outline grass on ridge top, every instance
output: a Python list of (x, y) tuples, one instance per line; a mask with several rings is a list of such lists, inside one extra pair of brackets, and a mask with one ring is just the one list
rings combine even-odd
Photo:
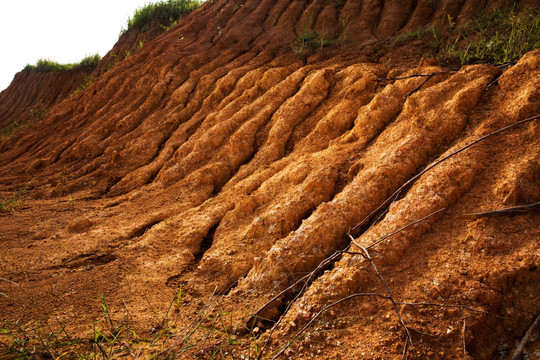
[(456, 20), (448, 16), (449, 31), (443, 34), (439, 29), (431, 27), (424, 28), (395, 37), (392, 42), (399, 45), (415, 40), (422, 39), (435, 52), (435, 56), (442, 62), (446, 64), (454, 63), (461, 64), (482, 63), (503, 64), (515, 62), (526, 53), (540, 47), (540, 8), (521, 15), (511, 8), (502, 8), (489, 13), (484, 11), (461, 27), (457, 27)]
[(159, 22), (161, 24), (173, 22), (182, 16), (186, 15), (198, 8), (202, 3), (202, 1), (196, 0), (168, 0), (149, 4), (137, 9), (132, 17), (129, 18), (127, 24), (127, 30), (123, 31), (124, 32), (135, 28), (142, 29), (147, 25), (153, 21)]
[(88, 69), (92, 69), (96, 67), (101, 59), (101, 57), (99, 54), (95, 54), (86, 57), (78, 63), (66, 64), (61, 64), (57, 62), (47, 59), (39, 59), (35, 65), (27, 64), (22, 71), (50, 72), (65, 71), (71, 70)]
[[(451, 30), (459, 36), (453, 41), (448, 41), (443, 47), (439, 55), (440, 60), (447, 61), (458, 61), (462, 64), (480, 62), (487, 62), (495, 64), (511, 63), (516, 61), (526, 53), (540, 47), (540, 8), (526, 14), (519, 14), (512, 9), (499, 9), (491, 13), (484, 13), (470, 22), (461, 31)], [(450, 18), (450, 25), (455, 25)]]

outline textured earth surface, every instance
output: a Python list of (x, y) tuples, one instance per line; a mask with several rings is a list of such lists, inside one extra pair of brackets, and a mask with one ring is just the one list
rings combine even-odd
[[(528, 53), (515, 64), (498, 67), (486, 64), (444, 67), (429, 57), (429, 49), (418, 42), (392, 46), (385, 40), (429, 25), (444, 29), (449, 15), (462, 24), (487, 7), (495, 8), (504, 2), (464, 1), (381, 1), (211, 0), (164, 34), (126, 33), (93, 73), (18, 74), (10, 87), (0, 94), (0, 125), (7, 126), (14, 117), (31, 121), (0, 142), (0, 199), (23, 195), (20, 205), (0, 213), (0, 319), (3, 324), (55, 318), (79, 332), (101, 316), (100, 297), (105, 295), (112, 312), (129, 312), (133, 326), (141, 333), (158, 330), (174, 296), (181, 288), (183, 296), (174, 314), (179, 329), (196, 320), (204, 309), (221, 329), (248, 338), (255, 334), (268, 343), (264, 356), (276, 356), (284, 344), (292, 343), (279, 355), (284, 358), (425, 359), (509, 359), (540, 312), (540, 213), (537, 205), (540, 200), (540, 50)], [(183, 355), (187, 358), (235, 357), (219, 349), (221, 341), (214, 335)], [(538, 329), (534, 330), (522, 353), (523, 359), (540, 357)], [(331, 46), (302, 46), (298, 39), (310, 32), (326, 36)], [(73, 95), (85, 76), (92, 76), (92, 84)], [(48, 109), (35, 120), (30, 109)], [(524, 1), (519, 4), (524, 8), (536, 3)], [(520, 211), (493, 211), (519, 207)]]

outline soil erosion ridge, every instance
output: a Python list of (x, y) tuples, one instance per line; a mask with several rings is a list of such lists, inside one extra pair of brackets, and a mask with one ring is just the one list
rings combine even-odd
[[(396, 45), (390, 39), (427, 27), (463, 26), (481, 11), (492, 11), (506, 3), (465, 0), (430, 1), (210, 0), (170, 29), (142, 43), (143, 33), (126, 34), (92, 73), (18, 74), (10, 87), (0, 94), (0, 125), (7, 127), (13, 117), (34, 114), (30, 109), (47, 109), (0, 142), (0, 196), (14, 201), (0, 213), (0, 320), (6, 324), (55, 319), (81, 333), (100, 316), (100, 296), (105, 297), (110, 310), (140, 333), (155, 334), (165, 327), (164, 317), (189, 333), (193, 349), (172, 341), (161, 354), (188, 358), (235, 358), (252, 356), (255, 342), (261, 358), (380, 359), (400, 358), (477, 359), (507, 358), (516, 352), (539, 356), (533, 324), (539, 313), (540, 167), (540, 49), (529, 52), (516, 63), (503, 66), (484, 64), (445, 67), (421, 55), (430, 49), (419, 42)], [(93, 79), (83, 90), (73, 93), (86, 75)], [(516, 8), (529, 9), (537, 3), (523, 1)]]

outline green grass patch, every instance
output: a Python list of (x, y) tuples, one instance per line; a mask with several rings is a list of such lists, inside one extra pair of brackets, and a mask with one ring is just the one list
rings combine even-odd
[[(47, 320), (37, 320), (26, 323), (19, 321), (0, 324), (0, 359), (106, 359), (129, 358), (152, 359), (174, 359), (196, 353), (206, 359), (228, 358), (239, 359), (257, 359), (260, 352), (260, 330), (256, 328), (242, 330), (243, 335), (239, 335), (240, 326), (228, 331), (229, 313), (217, 311), (213, 300), (199, 311), (192, 320), (185, 322), (185, 317), (180, 316), (183, 312), (184, 294), (181, 289), (172, 298), (162, 317), (156, 309), (152, 309), (155, 318), (160, 320), (148, 334), (139, 334), (132, 325), (131, 316), (125, 303), (123, 309), (111, 310), (107, 298), (101, 296), (100, 308), (101, 316), (90, 324), (85, 332), (77, 334), (55, 317), (51, 317)], [(184, 322), (179, 322), (180, 318), (184, 318)]]
[(405, 44), (417, 40), (422, 40), (428, 44), (430, 48), (435, 49), (439, 49), (441, 45), (442, 38), (441, 34), (439, 30), (433, 27), (425, 28), (402, 34), (394, 38), (390, 41), (392, 44), (399, 45)]
[(511, 63), (516, 61), (526, 53), (540, 47), (540, 10), (529, 14), (518, 14), (512, 10), (498, 10), (490, 14), (484, 14), (468, 23), (464, 28), (457, 33), (457, 38), (446, 42), (439, 52), (438, 58), (445, 62), (460, 62), (461, 64), (481, 62), (486, 62), (496, 64)]
[(123, 33), (132, 29), (147, 30), (150, 24), (155, 23), (159, 24), (162, 30), (166, 30), (175, 25), (178, 19), (188, 14), (198, 8), (202, 3), (202, 1), (194, 0), (166, 0), (148, 4), (140, 8), (136, 9), (132, 17), (129, 18), (127, 24), (127, 30), (123, 30), (122, 33)]
[(388, 41), (387, 44), (400, 46), (415, 41), (420, 40), (433, 51), (432, 55), (444, 64), (455, 64), (488, 63), (497, 64), (512, 63), (516, 61), (526, 53), (540, 47), (540, 11), (536, 11), (526, 14), (519, 14), (510, 8), (497, 10), (491, 13), (483, 13), (460, 28), (456, 28), (456, 22), (451, 17), (447, 18), (449, 30), (443, 34), (438, 29), (431, 27), (425, 28), (402, 34)]
[(95, 54), (86, 57), (78, 63), (63, 64), (47, 59), (39, 59), (35, 65), (28, 64), (24, 67), (23, 71), (48, 72), (53, 72), (75, 70), (79, 70), (92, 69), (96, 67), (101, 59), (101, 57), (99, 54)]

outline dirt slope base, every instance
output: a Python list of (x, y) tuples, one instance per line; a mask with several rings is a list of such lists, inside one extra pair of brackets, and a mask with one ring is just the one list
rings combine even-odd
[[(481, 64), (446, 69), (430, 59), (414, 57), (414, 44), (389, 61), (365, 53), (367, 45), (396, 33), (443, 22), (445, 10), (457, 16), (473, 13), (484, 5), (474, 1), (409, 2), (410, 14), (396, 22), (401, 4), (393, 1), (379, 2), (370, 14), (363, 12), (372, 2), (250, 0), (238, 7), (226, 1), (208, 2), (174, 28), (148, 42), (135, 53), (98, 75), (81, 93), (52, 106), (44, 117), (0, 143), (0, 253), (0, 357), (16, 358), (16, 351), (39, 358), (79, 357), (82, 351), (98, 357), (237, 359), (337, 359), (474, 359), (539, 358), (539, 327), (532, 327), (540, 312), (540, 211), (540, 49), (527, 54), (516, 64), (499, 67)], [(336, 38), (347, 14), (361, 14), (348, 33), (354, 45), (334, 43), (328, 50), (299, 54), (290, 47), (303, 33), (308, 13), (317, 32), (331, 23)]]

